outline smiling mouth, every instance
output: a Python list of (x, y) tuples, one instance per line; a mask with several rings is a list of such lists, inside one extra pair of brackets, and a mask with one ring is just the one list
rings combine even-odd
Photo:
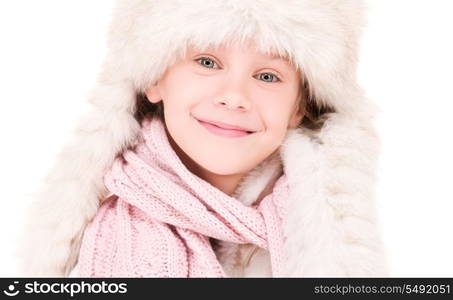
[(233, 138), (234, 137), (242, 137), (250, 135), (254, 133), (254, 132), (236, 129), (229, 129), (223, 128), (211, 123), (199, 120), (195, 118), (196, 121), (201, 125), (208, 131), (213, 134), (221, 136)]

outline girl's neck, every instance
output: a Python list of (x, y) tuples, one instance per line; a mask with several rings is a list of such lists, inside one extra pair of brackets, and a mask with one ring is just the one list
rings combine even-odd
[(169, 133), (166, 129), (170, 144), (177, 155), (184, 164), (192, 173), (206, 181), (229, 196), (233, 195), (241, 180), (245, 174), (220, 175), (213, 173), (199, 165), (188, 156), (174, 141)]

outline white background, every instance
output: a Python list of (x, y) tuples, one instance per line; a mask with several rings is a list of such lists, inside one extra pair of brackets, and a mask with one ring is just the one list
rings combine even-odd
[[(452, 191), (453, 149), (452, 143), (453, 77), (453, 17), (453, 2), (449, 0), (370, 0), (369, 22), (363, 36), (359, 77), (360, 83), (381, 109), (378, 122), (382, 143), (378, 188), (378, 201), (384, 241), (388, 247), (392, 277), (453, 277), (453, 195)], [(1, 241), (0, 254), (0, 276), (17, 276), (16, 260), (13, 254), (18, 230), (23, 222), (25, 209), (30, 200), (29, 193), (35, 190), (67, 139), (76, 122), (86, 109), (86, 99), (105, 55), (105, 40), (112, 2), (108, 0), (87, 1), (17, 0), (0, 2), (0, 97), (1, 101), (0, 120), (1, 145), (0, 166), (1, 197), (0, 218)]]

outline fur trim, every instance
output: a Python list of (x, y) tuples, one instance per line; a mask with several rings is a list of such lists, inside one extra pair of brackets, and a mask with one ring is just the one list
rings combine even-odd
[[(290, 186), (290, 196), (287, 214), (284, 220), (284, 231), (287, 238), (285, 245), (287, 260), (284, 272), (287, 276), (320, 277), (379, 277), (388, 276), (388, 271), (386, 250), (382, 242), (374, 196), (374, 183), (377, 179), (375, 174), (380, 148), (379, 138), (371, 122), (374, 118), (373, 106), (369, 103), (366, 110), (362, 109), (362, 114), (352, 117), (336, 113), (330, 115), (319, 134), (313, 136), (304, 129), (298, 129), (291, 132), (282, 148), (284, 167)], [(367, 99), (361, 99), (363, 105)]]
[(121, 88), (117, 86), (99, 85), (95, 90), (90, 101), (95, 107), (91, 114), (82, 119), (75, 131), (73, 139), (60, 153), (55, 164), (46, 177), (39, 191), (35, 193), (34, 200), (29, 208), (27, 222), (24, 227), (16, 253), (19, 258), (19, 270), (26, 276), (37, 276), (51, 277), (68, 275), (77, 258), (83, 232), (86, 225), (95, 215), (101, 201), (109, 195), (103, 183), (102, 178), (104, 171), (112, 162), (116, 155), (130, 145), (135, 143), (140, 127), (138, 123), (128, 111), (132, 100), (121, 103), (121, 101), (135, 96), (130, 87)]

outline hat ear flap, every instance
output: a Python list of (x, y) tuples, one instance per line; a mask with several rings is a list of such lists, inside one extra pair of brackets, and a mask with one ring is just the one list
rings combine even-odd
[(25, 276), (65, 276), (78, 252), (82, 230), (95, 214), (101, 200), (107, 196), (108, 192), (103, 183), (104, 172), (118, 154), (134, 143), (141, 127), (132, 113), (135, 109), (135, 92), (131, 84), (125, 81), (121, 82), (103, 82), (94, 87), (89, 98), (89, 102), (92, 106), (92, 110), (80, 120), (73, 133), (71, 141), (63, 148), (41, 186), (38, 192), (33, 195), (34, 201), (29, 208), (26, 224), (20, 238), (18, 251), (19, 259), (19, 266)]

